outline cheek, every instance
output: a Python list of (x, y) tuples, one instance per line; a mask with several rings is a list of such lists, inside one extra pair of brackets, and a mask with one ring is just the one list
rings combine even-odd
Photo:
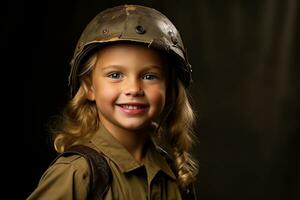
[(110, 103), (113, 103), (118, 96), (117, 90), (116, 89), (111, 87), (107, 85), (102, 83), (102, 84), (97, 85), (97, 87), (95, 87), (95, 99), (98, 105)]
[(165, 104), (165, 100), (166, 96), (165, 93), (166, 93), (164, 88), (151, 88), (153, 89), (149, 90), (149, 100), (151, 101), (152, 105), (158, 106), (157, 107), (157, 109), (160, 110), (160, 113), (163, 109)]

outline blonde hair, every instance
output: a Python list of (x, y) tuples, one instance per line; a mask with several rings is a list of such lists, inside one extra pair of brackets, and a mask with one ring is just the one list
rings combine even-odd
[(81, 143), (87, 140), (98, 130), (99, 126), (99, 119), (97, 110), (96, 103), (87, 99), (87, 87), (90, 83), (90, 76), (97, 59), (97, 55), (96, 53), (91, 56), (83, 66), (83, 69), (85, 72), (80, 78), (81, 85), (73, 98), (69, 101), (64, 110), (62, 114), (61, 118), (57, 119), (52, 126), (51, 132), (53, 133), (54, 146), (55, 150), (59, 153), (63, 152), (69, 148), (73, 145)]
[(190, 103), (188, 94), (186, 89), (181, 82), (177, 77), (174, 70), (170, 70), (170, 74), (167, 91), (166, 107), (163, 114), (162, 121), (160, 122), (159, 129), (157, 136), (161, 143), (165, 145), (168, 150), (172, 155), (176, 169), (178, 174), (177, 175), (180, 186), (184, 188), (191, 183), (195, 181), (198, 170), (198, 165), (196, 161), (191, 156), (190, 152), (193, 142), (196, 138), (193, 132), (193, 127), (195, 119), (195, 116)]
[[(165, 143), (172, 157), (173, 157), (179, 183), (183, 188), (195, 180), (197, 172), (197, 164), (192, 158), (189, 152), (193, 139), (192, 127), (194, 120), (194, 114), (189, 101), (186, 90), (175, 74), (174, 70), (169, 70), (170, 74), (169, 81), (168, 79), (166, 106), (163, 111), (161, 121), (158, 127), (155, 137), (159, 144)], [(99, 128), (99, 119), (95, 102), (88, 100), (87, 95), (87, 87), (90, 83), (90, 76), (97, 59), (97, 53), (94, 53), (82, 67), (83, 74), (80, 75), (80, 87), (75, 95), (66, 106), (60, 119), (54, 125), (55, 129), (52, 129), (54, 140), (54, 147), (57, 152), (63, 152), (73, 145), (80, 143), (89, 139), (92, 134)]]

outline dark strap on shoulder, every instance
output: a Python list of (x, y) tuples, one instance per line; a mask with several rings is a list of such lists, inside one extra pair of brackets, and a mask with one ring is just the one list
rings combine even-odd
[[(57, 156), (53, 163), (61, 156), (80, 155), (85, 158), (88, 162), (90, 169), (91, 174), (90, 175), (90, 190), (88, 196), (88, 200), (95, 200), (104, 199), (105, 195), (109, 188), (111, 184), (112, 180), (112, 173), (110, 168), (106, 160), (102, 154), (91, 148), (87, 146), (81, 145), (77, 145), (64, 152)], [(191, 184), (184, 189), (185, 190), (181, 189), (182, 200), (197, 200), (195, 191), (194, 184)], [(176, 175), (177, 175), (175, 166), (173, 161), (169, 155), (166, 151), (159, 147), (158, 150), (160, 154), (164, 157), (171, 168)]]
[(58, 159), (59, 157), (64, 156), (68, 156), (76, 154), (81, 156), (85, 158), (87, 161), (89, 165), (90, 169), (90, 188), (88, 196), (88, 199), (95, 200), (104, 199), (105, 195), (109, 188), (111, 184), (112, 180), (112, 175), (110, 167), (109, 167), (107, 162), (103, 155), (95, 150), (87, 146), (82, 145), (78, 145), (72, 147), (68, 150), (60, 154), (54, 161)]

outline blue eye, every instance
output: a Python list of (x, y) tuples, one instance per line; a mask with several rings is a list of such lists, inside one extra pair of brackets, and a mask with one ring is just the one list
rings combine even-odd
[(155, 75), (151, 74), (147, 74), (143, 76), (143, 79), (148, 80), (155, 80), (159, 79), (159, 77)]
[(108, 76), (109, 78), (114, 79), (118, 79), (122, 78), (122, 74), (119, 72), (112, 72), (114, 73), (110, 73)]

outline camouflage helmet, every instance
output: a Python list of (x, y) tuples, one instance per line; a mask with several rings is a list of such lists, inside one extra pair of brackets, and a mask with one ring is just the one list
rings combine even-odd
[(144, 44), (151, 48), (162, 50), (172, 56), (173, 63), (171, 67), (175, 67), (177, 71), (177, 75), (185, 87), (188, 87), (191, 81), (191, 75), (192, 69), (187, 59), (186, 50), (184, 46), (179, 32), (170, 20), (164, 15), (155, 9), (138, 5), (123, 5), (106, 9), (95, 16), (87, 25), (78, 41), (71, 63), (71, 70), (69, 76), (69, 85), (71, 88), (71, 95), (73, 98), (79, 87), (79, 76), (85, 73), (82, 71), (81, 66), (83, 62), (89, 54), (93, 50), (104, 44), (119, 42), (135, 42)]

